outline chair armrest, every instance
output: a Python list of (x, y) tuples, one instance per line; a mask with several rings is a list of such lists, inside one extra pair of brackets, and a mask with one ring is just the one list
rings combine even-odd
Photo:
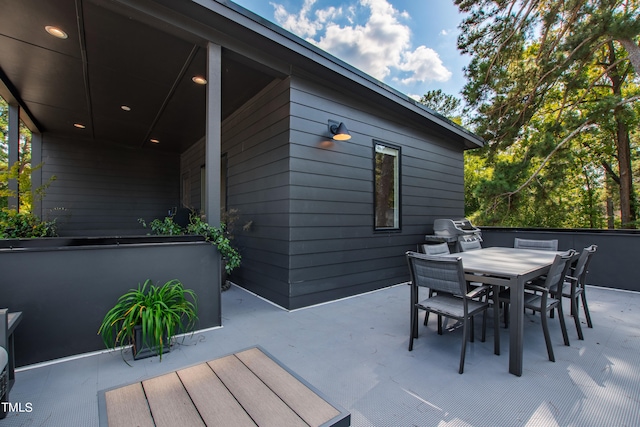
[(0, 372), (5, 369), (8, 363), (9, 357), (7, 352), (5, 348), (0, 346)]
[(532, 290), (541, 292), (545, 293), (549, 291), (549, 289), (545, 287), (531, 284), (530, 284), (526, 286), (527, 290)]
[(474, 298), (486, 292), (491, 289), (491, 286), (486, 285), (482, 285), (473, 289), (472, 291), (466, 294), (467, 299), (468, 298)]

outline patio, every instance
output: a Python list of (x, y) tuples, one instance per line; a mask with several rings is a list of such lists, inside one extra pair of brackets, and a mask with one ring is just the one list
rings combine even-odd
[(557, 363), (548, 362), (538, 315), (526, 314), (524, 371), (521, 378), (507, 373), (508, 356), (507, 351), (508, 331), (501, 327), (502, 356), (493, 355), (493, 329), (488, 327), (486, 343), (477, 342), (469, 344), (464, 375), (457, 374), (461, 329), (438, 336), (435, 332), (435, 322), (430, 322), (428, 333), (422, 325), (412, 352), (407, 351), (409, 326), (409, 286), (397, 285), (383, 290), (308, 308), (287, 312), (235, 286), (222, 294), (223, 327), (198, 333), (186, 338), (160, 361), (156, 358), (137, 361), (129, 368), (119, 352), (108, 352), (47, 364), (28, 366), (18, 371), (10, 399), (14, 405), (19, 403), (23, 412), (12, 412), (0, 423), (5, 426), (99, 426), (98, 391), (103, 390), (185, 367), (253, 346), (259, 345), (350, 413), (353, 426), (626, 426), (639, 425), (640, 365), (640, 293), (589, 287), (588, 294), (595, 329), (584, 328), (585, 341), (578, 341), (572, 321), (568, 320), (570, 347), (563, 346), (558, 320), (549, 322)]

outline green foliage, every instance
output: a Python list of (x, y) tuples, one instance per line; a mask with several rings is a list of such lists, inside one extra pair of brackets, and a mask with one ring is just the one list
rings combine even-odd
[(23, 213), (3, 207), (0, 211), (0, 238), (25, 238), (48, 237), (54, 237), (57, 235), (56, 230), (56, 221), (42, 221), (30, 213)]
[[(226, 230), (226, 225), (223, 221), (219, 227), (214, 227), (205, 222), (197, 214), (191, 214), (189, 223), (185, 229), (174, 222), (172, 217), (166, 217), (162, 220), (156, 219), (150, 222), (149, 226), (154, 234), (159, 235), (181, 235), (190, 234), (201, 235), (209, 242), (216, 246), (222, 256), (226, 261), (225, 268), (227, 273), (230, 273), (241, 264), (241, 256), (238, 251), (231, 243), (231, 239)], [(137, 220), (146, 228), (148, 224), (142, 219)]]
[(439, 89), (437, 90), (432, 90), (423, 95), (419, 101), (422, 104), (456, 123), (461, 125), (461, 117), (462, 107), (461, 100), (452, 95), (446, 94)]
[(161, 286), (155, 286), (151, 280), (146, 280), (144, 284), (136, 289), (132, 289), (120, 297), (115, 305), (108, 311), (103, 320), (98, 332), (107, 348), (113, 348), (133, 343), (135, 326), (140, 326), (142, 330), (143, 343), (136, 343), (140, 348), (146, 346), (157, 353), (162, 361), (163, 349), (166, 343), (165, 338), (170, 339), (179, 332), (188, 332), (194, 329), (197, 318), (197, 297), (193, 290), (185, 289), (181, 282), (174, 279)]
[[(563, 2), (539, 2), (535, 0), (455, 0), (461, 11), (467, 14), (457, 43), (462, 52), (471, 55), (472, 59), (465, 71), (468, 81), (463, 92), (468, 108), (469, 127), (488, 142), (489, 147), (470, 157), (473, 164), (483, 164), (481, 171), (465, 168), (467, 212), (479, 224), (558, 227), (600, 227), (614, 210), (620, 212), (620, 225), (633, 228), (637, 210), (637, 160), (640, 87), (637, 78), (640, 71), (631, 61), (631, 54), (640, 52), (637, 41), (640, 34), (640, 2), (617, 0), (574, 0)], [(612, 202), (617, 206), (607, 211)], [(625, 44), (625, 38), (634, 42)]]
[[(166, 217), (162, 220), (157, 218), (153, 220), (148, 224), (154, 234), (159, 235), (181, 235), (185, 234), (185, 230), (181, 226), (177, 224), (173, 221), (173, 217)], [(146, 228), (147, 226), (146, 222), (141, 218), (137, 220)]]
[[(46, 190), (57, 177), (52, 176), (45, 184), (32, 191), (31, 174), (36, 170), (42, 167), (42, 164), (32, 167), (31, 162), (31, 133), (22, 122), (20, 122), (19, 133), (19, 160), (8, 166), (8, 106), (4, 99), (0, 96), (0, 238), (21, 238), (52, 237), (56, 236), (56, 221), (42, 221), (32, 214), (32, 210), (34, 199), (41, 200), (44, 196)], [(10, 209), (8, 203), (9, 197), (16, 197), (20, 200), (17, 209)], [(9, 189), (9, 181), (16, 181), (18, 192)]]
[(214, 227), (203, 221), (196, 215), (191, 215), (190, 222), (187, 227), (187, 234), (196, 234), (204, 236), (207, 241), (215, 245), (221, 253), (222, 257), (226, 260), (225, 269), (229, 274), (236, 268), (240, 266), (241, 262), (241, 257), (238, 251), (233, 247), (229, 238), (225, 233), (225, 223), (221, 223), (219, 227)]

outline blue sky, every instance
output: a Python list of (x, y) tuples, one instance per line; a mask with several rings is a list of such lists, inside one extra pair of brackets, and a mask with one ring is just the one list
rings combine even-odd
[(462, 18), (452, 0), (234, 0), (234, 2), (293, 33), (403, 93), (418, 98), (428, 91), (439, 89), (446, 93), (461, 98), (459, 93), (464, 85), (463, 67), (468, 63), (469, 58), (460, 54), (455, 46)]

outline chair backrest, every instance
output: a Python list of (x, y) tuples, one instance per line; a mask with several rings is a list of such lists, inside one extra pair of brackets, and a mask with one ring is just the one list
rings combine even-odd
[(558, 251), (558, 239), (546, 240), (538, 240), (528, 239), (514, 238), (514, 248), (527, 249), (547, 250), (552, 251)]
[(576, 251), (572, 249), (562, 254), (556, 255), (553, 263), (547, 275), (544, 285), (547, 289), (557, 287), (555, 288), (561, 289), (572, 261), (576, 255)]
[(458, 242), (460, 246), (461, 251), (464, 252), (473, 250), (482, 249), (482, 246), (480, 241), (479, 240), (467, 241), (462, 240)]
[(406, 255), (410, 273), (411, 281), (418, 286), (427, 287), (434, 291), (461, 296), (466, 295), (466, 284), (462, 262), (461, 258), (446, 257), (421, 254), (409, 251)]
[(591, 246), (584, 248), (579, 257), (577, 261), (573, 272), (573, 276), (577, 278), (580, 286), (585, 286), (586, 275), (588, 271), (588, 267), (593, 255), (597, 249), (597, 245), (591, 245)]
[(445, 243), (440, 243), (438, 244), (425, 244), (421, 245), (420, 250), (421, 248), (422, 253), (429, 255), (435, 255), (450, 254), (449, 244)]

